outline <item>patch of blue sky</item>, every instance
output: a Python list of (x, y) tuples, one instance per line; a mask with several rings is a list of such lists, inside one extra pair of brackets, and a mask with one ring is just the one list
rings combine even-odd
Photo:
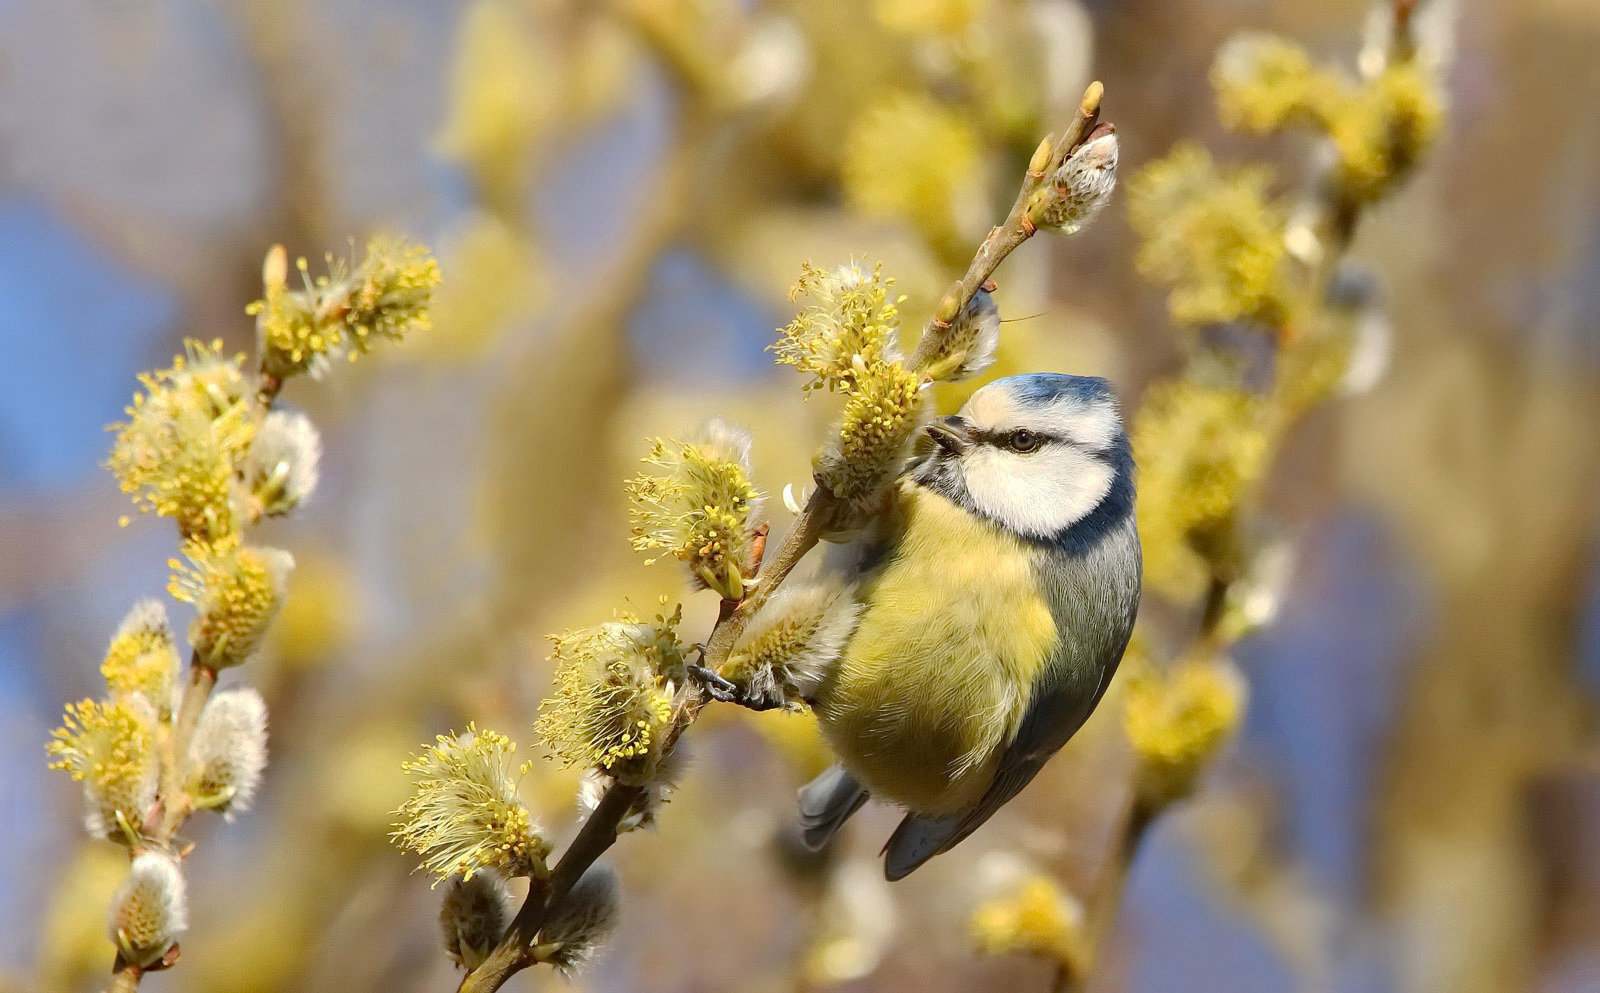
[(20, 490), (24, 494), (57, 493), (79, 485), (97, 469), (109, 443), (104, 426), (119, 419), (136, 386), (135, 373), (150, 363), (151, 345), (173, 321), (177, 303), (168, 291), (129, 272), (44, 203), (28, 199), (0, 199), (0, 283), (0, 350), (6, 365), (6, 388), (0, 391), (0, 500)]

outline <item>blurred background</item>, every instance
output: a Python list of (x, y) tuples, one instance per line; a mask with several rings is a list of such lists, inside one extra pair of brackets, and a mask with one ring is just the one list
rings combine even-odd
[[(0, 7), (0, 637), (0, 990), (98, 989), (112, 959), (103, 916), (126, 855), (81, 837), (78, 788), (45, 768), (43, 745), (64, 701), (97, 694), (103, 645), (132, 600), (162, 591), (176, 541), (167, 521), (136, 517), (100, 463), (139, 371), (166, 365), (188, 335), (249, 349), (263, 253), (275, 241), (314, 259), (382, 231), (430, 243), (444, 268), (433, 333), (283, 395), (323, 429), (323, 485), (303, 514), (263, 530), (299, 560), (271, 651), (239, 672), (272, 706), (272, 763), (254, 811), (190, 822), (191, 927), (178, 968), (146, 979), (154, 990), (449, 990), (456, 980), (435, 938), (438, 895), (385, 838), (406, 785), (398, 764), (432, 736), (475, 719), (536, 749), (529, 726), (549, 683), (544, 636), (679, 594), (678, 573), (629, 552), (622, 485), (653, 436), (683, 433), (717, 412), (754, 429), (756, 475), (781, 530), (783, 485), (803, 483), (830, 414), (766, 353), (801, 265), (882, 259), (915, 329), (1006, 207), (1038, 138), (1065, 124), (1090, 78), (1104, 80), (1125, 178), (1187, 137), (1223, 161), (1268, 161), (1289, 193), (1306, 175), (1306, 141), (1241, 137), (1220, 128), (1206, 76), (1218, 47), (1242, 29), (1274, 30), (1353, 67), (1368, 9), (1362, 0), (608, 0), (2, 0)], [(1233, 653), (1252, 689), (1243, 728), (1198, 795), (1162, 817), (1139, 853), (1092, 989), (1140, 991), (1600, 991), (1600, 545), (1600, 127), (1600, 6), (1589, 0), (1470, 0), (1453, 19), (1445, 132), (1408, 185), (1365, 219), (1349, 256), (1375, 275), (1391, 331), (1383, 375), (1368, 391), (1319, 408), (1295, 428), (1271, 475), (1262, 515), (1289, 547), (1275, 620)], [(656, 829), (617, 845), (625, 898), (621, 932), (574, 990), (1047, 990), (1047, 963), (974, 954), (966, 920), (992, 880), (1040, 868), (1084, 900), (1102, 877), (1126, 787), (1121, 725), (1102, 711), (1033, 787), (962, 848), (890, 888), (873, 858), (895, 817), (869, 810), (825, 862), (799, 861), (783, 843), (796, 788), (824, 762), (802, 718), (712, 712), (688, 739), (694, 760)], [(1184, 357), (1159, 288), (1139, 279), (1121, 194), (1085, 234), (1030, 242), (1000, 270), (1004, 372), (1044, 369), (1111, 376), (1130, 407)], [(565, 838), (576, 820), (575, 776), (539, 759), (524, 792), (549, 829)], [(707, 630), (716, 602), (704, 593), (687, 601), (685, 636)], [(559, 987), (561, 980), (530, 971), (511, 988)]]

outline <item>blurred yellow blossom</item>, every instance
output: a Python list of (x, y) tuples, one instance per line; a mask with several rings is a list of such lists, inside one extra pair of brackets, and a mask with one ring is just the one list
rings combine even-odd
[(988, 9), (988, 0), (874, 0), (873, 8), (876, 18), (884, 27), (897, 32), (914, 35), (934, 35), (952, 37), (964, 31)]
[(1140, 524), (1147, 584), (1176, 599), (1198, 596), (1217, 563), (1199, 558), (1197, 542), (1212, 556), (1230, 552), (1217, 543), (1228, 538), (1236, 505), (1261, 478), (1271, 453), (1271, 407), (1264, 398), (1239, 388), (1209, 386), (1188, 378), (1159, 384), (1148, 391), (1133, 425), (1132, 444), (1141, 469), (1137, 511)]
[(866, 105), (850, 124), (841, 165), (841, 180), (848, 200), (866, 213), (908, 221), (937, 243), (960, 238), (970, 204), (982, 204), (983, 194), (979, 133), (967, 116), (920, 92), (894, 91)]
[(553, 53), (540, 43), (532, 11), (512, 0), (477, 0), (465, 12), (458, 41), (445, 128), (438, 141), (441, 152), (468, 169), (490, 203), (509, 206), (517, 201), (531, 152), (558, 115), (561, 92), (558, 81), (548, 67)]
[(1338, 157), (1333, 179), (1342, 196), (1358, 204), (1379, 199), (1402, 178), (1436, 137), (1443, 119), (1442, 101), (1430, 71), (1414, 59), (1391, 62), (1370, 79), (1358, 83), (1334, 68), (1315, 66), (1306, 51), (1294, 43), (1269, 34), (1247, 33), (1226, 45), (1213, 66), (1212, 77), (1223, 122), (1254, 133), (1272, 131), (1287, 126), (1307, 126), (1327, 134)]
[(1150, 667), (1130, 681), (1124, 706), (1124, 726), (1140, 763), (1138, 788), (1144, 801), (1158, 806), (1190, 795), (1211, 756), (1233, 735), (1243, 714), (1247, 685), (1229, 660), (1219, 657), (1186, 660), (1166, 674)]
[(1271, 171), (1261, 166), (1220, 171), (1203, 147), (1187, 142), (1141, 171), (1129, 185), (1129, 214), (1142, 242), (1136, 261), (1141, 274), (1170, 285), (1169, 310), (1175, 322), (1192, 325), (1248, 319), (1276, 326), (1287, 308), (1283, 210), (1267, 200)]
[(1022, 880), (1007, 892), (978, 906), (973, 912), (970, 924), (972, 938), (979, 951), (993, 955), (1020, 953), (1041, 956), (1067, 967), (1076, 967), (1086, 959), (1088, 953), (1082, 907), (1049, 877), (1036, 873)]

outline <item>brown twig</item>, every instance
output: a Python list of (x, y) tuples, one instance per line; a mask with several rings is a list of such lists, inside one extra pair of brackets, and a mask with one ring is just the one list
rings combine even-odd
[(616, 840), (618, 826), (644, 791), (642, 787), (613, 783), (551, 872), (547, 885), (535, 885), (498, 946), (483, 963), (462, 978), (457, 993), (494, 993), (514, 974), (534, 964), (531, 949), (551, 911), (563, 900), (583, 874)]

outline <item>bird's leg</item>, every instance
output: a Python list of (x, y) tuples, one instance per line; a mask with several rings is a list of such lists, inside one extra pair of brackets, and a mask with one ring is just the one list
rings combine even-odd
[(755, 711), (765, 711), (779, 708), (783, 705), (781, 700), (776, 700), (766, 695), (755, 695), (731, 682), (703, 665), (692, 664), (687, 667), (691, 677), (698, 681), (708, 696), (720, 702), (731, 703)]

